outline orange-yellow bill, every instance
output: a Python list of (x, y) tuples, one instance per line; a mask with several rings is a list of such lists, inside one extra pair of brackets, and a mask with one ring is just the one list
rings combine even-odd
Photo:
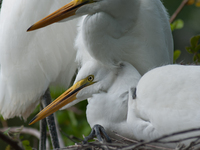
[(62, 7), (56, 11), (44, 18), (39, 21), (30, 27), (27, 31), (30, 31), (38, 29), (49, 25), (62, 20), (71, 16), (75, 15), (76, 10), (82, 6), (86, 4), (94, 2), (93, 0), (74, 0), (72, 1), (66, 5)]
[(29, 123), (29, 125), (30, 125), (50, 115), (58, 110), (64, 106), (77, 99), (76, 96), (79, 91), (84, 88), (96, 82), (93, 82), (94, 77), (91, 75), (86, 78), (79, 81), (70, 88), (65, 92), (61, 95), (59, 97), (46, 107), (33, 118)]

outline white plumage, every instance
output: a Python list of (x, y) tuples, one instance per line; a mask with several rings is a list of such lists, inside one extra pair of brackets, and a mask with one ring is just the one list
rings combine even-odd
[[(140, 75), (136, 69), (128, 63), (122, 62), (121, 68), (117, 69), (117, 75), (112, 75), (115, 77), (109, 77), (113, 81), (106, 80), (109, 75), (109, 71), (102, 73), (101, 71), (95, 72), (89, 71), (87, 74), (79, 76), (82, 73), (87, 71), (85, 70), (81, 70), (78, 76), (78, 80), (84, 78), (90, 74), (94, 74), (94, 80), (96, 83), (80, 91), (76, 96), (78, 101), (88, 93), (91, 93), (88, 106), (87, 107), (87, 118), (90, 125), (92, 127), (96, 124), (102, 125), (106, 130), (110, 136), (114, 136), (113, 131), (115, 131), (119, 134), (132, 139), (149, 141), (167, 134), (199, 127), (200, 120), (199, 122), (200, 112), (199, 107), (200, 101), (199, 84), (200, 66), (192, 66), (170, 65), (157, 68), (147, 72), (140, 80)], [(173, 140), (198, 135), (200, 132), (192, 132), (187, 134), (183, 134), (166, 139), (167, 140)], [(127, 89), (136, 89), (135, 99), (131, 98), (134, 93), (128, 94)], [(107, 88), (103, 87), (107, 82)], [(169, 144), (168, 146), (173, 147), (174, 145)], [(189, 141), (186, 141), (185, 144), (189, 144)], [(102, 76), (104, 78), (98, 78)]]
[(29, 33), (26, 32), (27, 28), (36, 21), (67, 3), (69, 0), (60, 1), (50, 0), (46, 1), (36, 0), (18, 0), (17, 2), (14, 0), (4, 0), (2, 4), (0, 19), (0, 62), (1, 66), (0, 75), (0, 114), (2, 114), (5, 119), (11, 118), (15, 116), (22, 116), (26, 119), (39, 102), (40, 98), (44, 93), (50, 84), (68, 87), (76, 68), (75, 60), (76, 52), (73, 47), (74, 43), (74, 38), (76, 34), (76, 20), (65, 23), (52, 25), (44, 29)]
[[(156, 68), (149, 72), (144, 75), (140, 80), (137, 86), (136, 95), (136, 99), (129, 98), (128, 109), (127, 123), (130, 124), (134, 137), (139, 140), (142, 139), (147, 140), (151, 140), (164, 135), (176, 132), (199, 127), (200, 120), (199, 122), (200, 112), (199, 107), (200, 101), (199, 84), (200, 66), (190, 66), (172, 65), (168, 65), (168, 66)], [(166, 139), (167, 140), (171, 140), (178, 139), (195, 136), (199, 135), (200, 132), (191, 132), (186, 134), (182, 134), (178, 136), (174, 136)], [(192, 140), (183, 142), (188, 145)]]
[[(148, 72), (152, 68), (166, 64), (172, 63), (173, 49), (173, 43), (167, 14), (160, 0), (148, 1), (150, 0), (100, 0), (95, 1), (81, 0), (74, 0), (51, 15), (35, 24), (29, 29), (33, 30), (64, 19), (68, 20), (83, 15), (85, 15), (79, 24), (78, 30), (78, 34), (75, 45), (78, 51), (76, 58), (81, 67), (76, 78), (74, 85), (56, 100), (37, 115), (31, 122), (31, 124), (49, 115), (65, 105), (69, 107), (87, 98), (89, 99), (89, 103), (87, 107), (87, 118), (90, 125), (101, 124), (112, 137), (113, 130), (126, 137), (139, 140), (150, 140), (166, 134), (199, 126), (199, 96), (198, 79), (200, 72), (198, 67), (190, 66), (170, 65), (154, 69)], [(53, 68), (60, 68), (59, 64), (53, 67), (45, 66), (45, 63), (39, 63), (43, 70), (50, 67), (50, 71), (43, 74), (50, 81), (54, 81), (50, 75)], [(130, 89), (136, 88), (136, 99), (132, 99)], [(186, 134), (175, 138), (187, 137), (194, 134)], [(2, 73), (4, 70), (3, 65), (5, 60), (1, 58), (2, 66), (1, 65)], [(47, 49), (42, 53), (51, 53)], [(45, 54), (40, 60), (43, 61)], [(59, 70), (54, 71), (59, 74)], [(4, 79), (6, 75), (0, 77)]]
[[(200, 71), (199, 67), (190, 66), (170, 65), (157, 68), (147, 72), (152, 68), (172, 61), (172, 49), (173, 43), (166, 13), (160, 1), (136, 0), (129, 0), (125, 1), (119, 0), (101, 0), (85, 5), (83, 4), (88, 2), (84, 0), (73, 0), (70, 4), (65, 6), (43, 20), (33, 25), (33, 29), (45, 21), (51, 23), (51, 19), (61, 14), (63, 9), (67, 15), (67, 10), (68, 6), (73, 6), (70, 10), (75, 6), (76, 10), (73, 15), (78, 16), (88, 14), (81, 21), (78, 34), (76, 41), (76, 46), (78, 50), (77, 59), (82, 65), (77, 75), (74, 85), (56, 100), (37, 115), (31, 122), (31, 124), (49, 115), (65, 105), (69, 107), (87, 98), (89, 101), (87, 108), (87, 119), (92, 128), (96, 124), (102, 125), (106, 130), (110, 136), (114, 136), (112, 132), (113, 130), (126, 137), (139, 140), (151, 140), (166, 134), (191, 128), (198, 127), (199, 123), (198, 119), (200, 114), (198, 107), (200, 102), (198, 97), (200, 97), (198, 83)], [(177, 139), (198, 134), (200, 133), (194, 133), (177, 136), (169, 139)], [(132, 91), (128, 91), (136, 87), (135, 99), (132, 98)], [(142, 78), (140, 74), (145, 74)], [(175, 145), (168, 145), (167, 146), (172, 147)]]
[(115, 65), (120, 61), (126, 61), (132, 64), (142, 75), (150, 69), (158, 66), (167, 64), (172, 63), (173, 55), (173, 42), (169, 22), (168, 16), (166, 11), (160, 0), (151, 1), (147, 0), (128, 0), (124, 1), (120, 0), (100, 0), (100, 1), (83, 6), (79, 8), (76, 12), (75, 16), (80, 16), (80, 14), (87, 14), (87, 16), (83, 17), (78, 29), (78, 34), (76, 42), (76, 49), (78, 49), (78, 55), (77, 53), (78, 60), (83, 62), (83, 64), (89, 59), (84, 57), (85, 53), (89, 53), (94, 59), (98, 60), (105, 65), (112, 68), (117, 66)]
[[(87, 108), (87, 119), (91, 127), (97, 124), (102, 125), (110, 136), (115, 137), (114, 131), (121, 135), (132, 139), (149, 141), (167, 134), (175, 132), (199, 127), (200, 120), (199, 122), (200, 112), (199, 107), (200, 101), (199, 84), (200, 66), (194, 66), (170, 65), (167, 66), (159, 67), (148, 72), (141, 77), (138, 71), (130, 64), (126, 62), (119, 62), (119, 67), (112, 70), (94, 60), (86, 62), (79, 72), (73, 86), (63, 94), (49, 106), (42, 111), (33, 119), (33, 123), (39, 120), (49, 114), (55, 111), (67, 103), (65, 107), (69, 107), (87, 98), (89, 101)], [(176, 140), (184, 138), (198, 135), (200, 132), (190, 132), (192, 133), (183, 134), (166, 139), (166, 141)], [(175, 147), (175, 144), (167, 144), (166, 147)], [(188, 145), (191, 140), (182, 142), (183, 143)], [(136, 89), (136, 92), (132, 91), (128, 91), (131, 89)], [(92, 80), (88, 77), (93, 76)], [(71, 97), (67, 96), (73, 94)], [(132, 94), (135, 98), (134, 100)]]
[[(3, 1), (0, 22), (0, 54), (1, 71), (0, 80), (0, 112), (4, 118), (9, 118), (22, 115), (25, 119), (30, 114), (38, 103), (40, 98), (51, 83), (54, 83), (69, 86), (68, 85), (76, 67), (75, 61), (75, 51), (73, 51), (73, 41), (75, 34), (75, 25), (76, 21), (71, 21), (64, 24), (57, 24), (34, 32), (26, 33), (25, 31), (31, 24), (65, 3), (66, 1), (59, 2), (51, 0), (47, 2), (33, 1), (27, 1), (21, 0), (16, 4), (11, 0)], [(161, 2), (158, 0), (151, 2), (147, 0), (130, 0), (126, 1), (118, 0), (103, 0), (91, 3), (87, 5), (81, 5), (72, 18), (87, 14), (79, 25), (80, 25), (75, 46), (78, 49), (77, 60), (82, 66), (89, 58), (93, 57), (111, 68), (115, 67), (119, 61), (127, 61), (136, 67), (141, 74), (143, 74), (150, 69), (165, 64), (172, 63), (172, 58), (173, 44), (167, 14)], [(85, 3), (85, 0), (75, 0), (74, 3)]]

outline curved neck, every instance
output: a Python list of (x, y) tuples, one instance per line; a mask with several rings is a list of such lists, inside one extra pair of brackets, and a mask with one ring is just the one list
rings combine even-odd
[[(93, 8), (97, 12), (96, 13), (88, 15), (85, 17), (81, 25), (79, 35), (80, 35), (84, 45), (91, 56), (105, 64), (111, 66), (115, 65), (120, 61), (126, 61), (130, 63), (142, 74), (155, 67), (166, 64), (172, 63), (173, 49), (173, 43), (167, 14), (160, 0), (151, 1), (143, 0), (129, 0), (123, 1), (117, 0), (116, 4), (114, 0), (107, 1), (102, 1), (98, 6)], [(78, 47), (78, 49), (82, 49), (82, 47)], [(154, 38), (151, 37), (156, 37), (156, 41)], [(80, 41), (80, 37), (78, 42)], [(114, 8), (115, 3), (116, 5)]]

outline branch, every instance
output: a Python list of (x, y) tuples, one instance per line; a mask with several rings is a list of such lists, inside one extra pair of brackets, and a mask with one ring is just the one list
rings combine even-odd
[[(40, 132), (37, 130), (36, 129), (23, 127), (22, 131), (21, 129), (20, 132), (20, 133), (29, 134), (34, 136), (38, 139), (40, 139)], [(19, 132), (19, 131), (19, 127), (11, 127), (9, 131), (10, 132)], [(3, 132), (4, 132), (10, 128), (1, 128), (0, 131)]]
[(0, 138), (11, 146), (16, 150), (25, 150), (23, 148), (18, 145), (18, 142), (11, 139), (9, 137), (5, 135), (1, 132), (0, 133)]
[[(134, 141), (136, 140), (129, 139), (118, 134), (114, 132), (115, 135), (121, 137), (123, 139), (133, 143), (140, 144), (139, 141)], [(172, 149), (164, 147), (157, 146), (148, 144), (146, 144), (146, 146), (151, 147), (155, 149), (156, 148), (157, 149), (168, 150), (172, 150)], [(122, 148), (122, 150), (123, 150), (123, 149)]]
[[(23, 127), (20, 131), (20, 133), (25, 134), (29, 134), (36, 137), (39, 141), (40, 139), (40, 132), (37, 130), (36, 129)], [(9, 133), (10, 132), (14, 133), (19, 132), (19, 127), (13, 127), (9, 128), (0, 128), (0, 132), (4, 132), (9, 129)], [(50, 146), (49, 147), (50, 144), (48, 140), (48, 137), (46, 140), (46, 144), (47, 150)]]
[(187, 3), (189, 0), (183, 0), (179, 7), (177, 9), (171, 17), (169, 22), (172, 23), (180, 12)]
[(165, 135), (161, 137), (155, 139), (147, 142), (142, 142), (138, 144), (130, 146), (127, 147), (122, 150), (128, 149), (132, 149), (137, 148), (144, 145), (154, 143), (160, 143), (164, 144), (171, 143), (175, 143), (183, 141), (190, 139), (196, 138), (200, 138), (200, 135), (192, 137), (185, 138), (177, 140), (171, 141), (165, 141), (167, 142), (161, 141), (161, 140), (174, 136), (187, 133), (192, 132), (200, 131), (200, 128), (196, 128), (192, 129), (186, 130), (178, 132), (177, 132), (167, 135)]

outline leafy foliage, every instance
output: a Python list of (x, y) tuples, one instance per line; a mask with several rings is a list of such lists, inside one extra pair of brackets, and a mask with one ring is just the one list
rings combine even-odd
[(173, 31), (176, 29), (182, 29), (184, 27), (184, 23), (183, 20), (179, 19), (177, 20), (176, 20), (172, 23), (170, 24), (172, 32)]
[(179, 50), (175, 50), (174, 53), (173, 59), (173, 63), (176, 63), (177, 59), (180, 57), (181, 53), (181, 51)]
[(28, 140), (24, 140), (23, 142), (22, 140), (22, 144), (25, 150), (32, 150), (32, 146), (31, 148), (30, 143)]
[(199, 35), (192, 37), (190, 41), (190, 46), (188, 47), (186, 47), (187, 52), (191, 54), (193, 54), (193, 60), (196, 64), (199, 63), (200, 63), (200, 35)]

